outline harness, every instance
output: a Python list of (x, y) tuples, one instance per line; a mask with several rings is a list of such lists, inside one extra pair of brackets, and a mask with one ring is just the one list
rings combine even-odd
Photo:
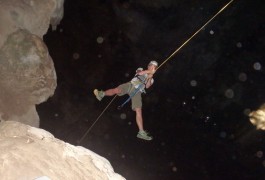
[(136, 89), (140, 88), (139, 89), (139, 91), (145, 93), (146, 93), (145, 90), (146, 85), (147, 81), (147, 75), (139, 75), (137, 73), (131, 81), (132, 86)]
[(147, 81), (146, 83), (147, 78), (146, 77), (143, 81), (140, 77), (140, 75), (136, 74), (135, 76), (141, 83), (145, 85), (146, 88), (146, 85)]

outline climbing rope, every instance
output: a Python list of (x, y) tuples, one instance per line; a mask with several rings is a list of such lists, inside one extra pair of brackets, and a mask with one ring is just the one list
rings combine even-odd
[(85, 133), (82, 137), (77, 143), (80, 144), (86, 136), (90, 131), (92, 128), (96, 123), (99, 119), (104, 113), (108, 108), (117, 96), (118, 95), (115, 95), (110, 102), (101, 113), (90, 127)]
[(168, 61), (184, 46), (195, 36), (207, 25), (217, 16), (229, 5), (235, 0), (232, 0), (229, 2), (221, 9), (210, 19), (200, 28), (188, 39), (178, 48), (166, 59), (158, 66), (157, 70)]
[[(158, 66), (156, 71), (163, 65), (168, 61), (184, 46), (195, 36), (206, 26), (217, 16), (233, 2), (235, 0), (232, 0), (230, 1), (222, 8), (211, 18), (200, 28), (189, 38), (178, 48), (167, 58)], [(110, 102), (98, 117), (95, 121), (85, 133), (82, 137), (78, 142), (79, 145), (90, 131), (92, 128), (103, 114), (114, 100), (117, 96), (118, 95), (115, 95)]]

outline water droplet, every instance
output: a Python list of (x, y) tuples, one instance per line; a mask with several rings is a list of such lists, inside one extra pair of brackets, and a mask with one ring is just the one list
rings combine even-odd
[(247, 80), (247, 75), (244, 73), (240, 73), (238, 77), (239, 80), (243, 82)]
[(212, 30), (210, 30), (210, 34), (213, 35), (214, 33), (214, 31)]
[(195, 98), (195, 96), (192, 96), (193, 101)]
[(175, 167), (172, 167), (172, 171), (175, 172), (177, 172), (177, 167), (173, 166)]
[(194, 87), (197, 86), (197, 81), (195, 80), (191, 80), (190, 85)]
[(211, 120), (208, 120), (211, 118), (208, 116), (206, 116), (204, 122), (207, 123)]
[(127, 117), (125, 113), (122, 113), (120, 116), (121, 119), (126, 119), (126, 117)]
[(231, 89), (227, 89), (225, 92), (225, 96), (228, 98), (230, 98), (230, 99), (234, 97), (234, 91)]
[(97, 43), (99, 44), (103, 43), (104, 40), (103, 37), (99, 36), (97, 39)]
[(240, 42), (239, 42), (235, 45), (239, 48), (243, 47), (242, 46), (242, 43)]
[(261, 70), (261, 66), (262, 67), (260, 63), (259, 62), (255, 62), (253, 66), (254, 69), (257, 70)]
[(102, 55), (100, 54), (98, 54), (98, 58), (102, 58)]
[(74, 53), (73, 56), (74, 59), (76, 60), (80, 58), (80, 57), (79, 53)]
[(262, 151), (258, 151), (256, 154), (256, 155), (258, 158), (262, 158), (263, 156), (263, 152)]

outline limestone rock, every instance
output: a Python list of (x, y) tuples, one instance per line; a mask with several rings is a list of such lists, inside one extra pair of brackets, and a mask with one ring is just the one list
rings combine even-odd
[(63, 5), (64, 1), (60, 0), (0, 0), (0, 34), (1, 32), (0, 41), (0, 49), (3, 44), (9, 35), (13, 33), (19, 29), (25, 29), (38, 36), (42, 38), (47, 31), (51, 21), (53, 24), (51, 25), (55, 26), (58, 25), (60, 20), (62, 19), (63, 13)]
[(56, 5), (51, 16), (50, 23), (52, 26), (52, 30), (56, 30), (58, 24), (59, 26), (60, 22), (62, 19), (64, 15), (64, 10), (63, 6), (64, 4), (64, 0), (54, 0)]
[(250, 112), (249, 117), (251, 123), (256, 126), (257, 129), (265, 130), (265, 104), (263, 104), (258, 110)]
[(46, 101), (48, 97), (52, 96), (56, 87), (56, 76), (54, 66), (51, 58), (45, 45), (42, 40), (43, 35), (47, 32), (50, 22), (54, 29), (60, 22), (63, 16), (63, 6), (64, 0), (0, 0), (0, 85), (0, 120), (12, 120), (19, 121), (32, 126), (39, 127), (39, 117), (34, 106), (40, 103)]
[(41, 38), (25, 30), (18, 30), (9, 36), (2, 48), (0, 50), (0, 115), (0, 119), (5, 120), (13, 120), (23, 122), (23, 123), (37, 127), (39, 126), (39, 118), (35, 109), (35, 105), (45, 101), (54, 93), (56, 86), (56, 75), (53, 63), (46, 46), (43, 42)]
[(8, 180), (32, 180), (38, 178), (42, 179), (63, 180), (61, 179), (70, 180), (80, 180), (84, 179), (95, 180), (123, 180), (124, 178), (115, 172), (109, 162), (109, 161), (91, 151), (80, 146), (74, 146), (57, 139), (47, 131), (25, 125), (18, 122), (10, 121), (2, 122), (0, 124), (0, 169), (1, 179)]

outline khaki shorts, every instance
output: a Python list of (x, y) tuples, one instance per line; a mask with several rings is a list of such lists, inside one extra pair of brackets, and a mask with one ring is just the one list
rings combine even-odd
[[(130, 94), (135, 92), (136, 89), (133, 86), (130, 82), (126, 83), (125, 83), (118, 86), (118, 89), (122, 90), (121, 91), (121, 93), (117, 95), (119, 96), (122, 96), (126, 94), (130, 95)], [(131, 99), (131, 107), (134, 111), (135, 109), (136, 108), (142, 108), (142, 101), (141, 92), (137, 92)]]

